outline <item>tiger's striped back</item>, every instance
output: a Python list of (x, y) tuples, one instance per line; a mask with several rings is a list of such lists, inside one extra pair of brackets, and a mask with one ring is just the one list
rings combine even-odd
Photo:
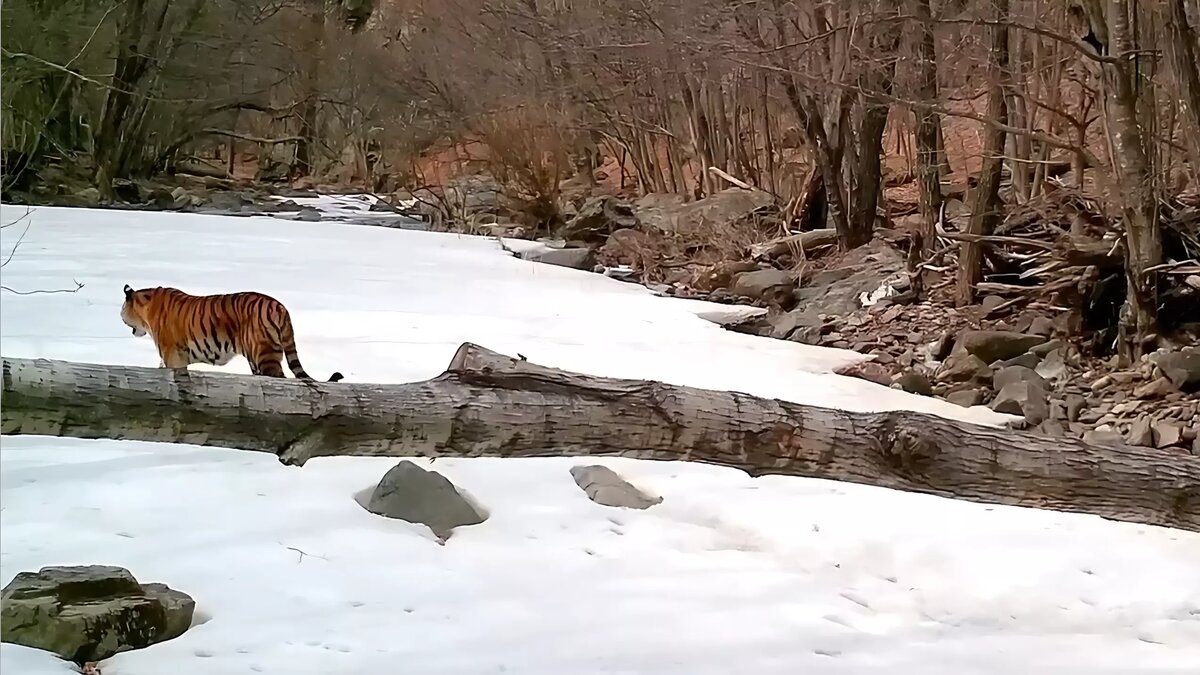
[[(135, 290), (126, 285), (125, 300), (121, 312), (122, 320), (133, 329), (134, 335), (150, 334), (158, 347), (163, 367), (184, 368), (193, 363), (224, 365), (238, 355), (245, 357), (250, 364), (252, 373), (272, 377), (285, 377), (282, 365), (285, 359), (289, 369), (298, 379), (311, 380), (299, 360), (292, 321), (286, 307), (276, 299), (258, 292), (244, 292), (196, 297), (174, 288), (163, 287)], [(335, 382), (343, 378), (340, 373), (334, 373), (328, 381)]]

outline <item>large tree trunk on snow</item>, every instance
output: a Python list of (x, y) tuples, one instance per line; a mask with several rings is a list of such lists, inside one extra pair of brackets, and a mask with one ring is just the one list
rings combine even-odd
[(1114, 519), (1200, 530), (1200, 458), (1136, 447), (1104, 447), (969, 424), (911, 412), (855, 413), (647, 381), (608, 379), (566, 372), (513, 359), (468, 343), (459, 348), (446, 372), (429, 381), (388, 385), (306, 384), (296, 380), (8, 358), (3, 359), (3, 433), (188, 443), (270, 452), (294, 466), (319, 456), (407, 456), (510, 457), (614, 455), (644, 459), (697, 461), (742, 469), (753, 475), (774, 474), (826, 478), (979, 501), (1092, 513)]

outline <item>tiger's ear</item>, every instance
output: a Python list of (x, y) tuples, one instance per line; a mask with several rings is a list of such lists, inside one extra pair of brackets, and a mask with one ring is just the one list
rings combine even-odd
[(123, 289), (125, 297), (128, 301), (134, 294), (134, 290), (127, 283)]

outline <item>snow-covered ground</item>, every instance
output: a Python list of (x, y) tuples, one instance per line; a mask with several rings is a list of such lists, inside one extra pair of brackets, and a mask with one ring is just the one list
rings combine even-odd
[[(646, 511), (615, 510), (591, 503), (567, 474), (578, 459), (439, 460), (433, 465), (489, 510), (490, 518), (438, 545), (427, 528), (369, 515), (352, 497), (378, 480), (395, 459), (329, 458), (291, 469), (262, 454), (165, 444), (4, 436), (0, 456), (0, 582), (46, 565), (100, 563), (127, 566), (140, 580), (164, 582), (197, 598), (197, 625), (179, 639), (106, 661), (104, 675), (276, 673), (300, 674), (421, 673), (639, 673), (1194, 673), (1200, 661), (1200, 535), (1076, 515), (982, 505), (827, 481), (749, 476), (723, 467), (601, 459), (664, 502)], [(134, 339), (118, 318), (122, 286), (174, 285), (196, 294), (256, 289), (283, 299), (293, 313), (304, 366), (318, 378), (338, 369), (351, 381), (409, 382), (440, 374), (458, 344), (466, 340), (548, 365), (601, 375), (647, 378), (854, 410), (913, 409), (989, 424), (1004, 418), (828, 373), (860, 355), (734, 334), (699, 317), (712, 306), (653, 297), (636, 285), (509, 257), (493, 240), (340, 224), (283, 222), (278, 219), (40, 208), (2, 276), (4, 285), (19, 291), (85, 286), (77, 293), (0, 296), (0, 349), (5, 355), (153, 366), (158, 360), (149, 338)], [(45, 653), (4, 644), (0, 661), (4, 673), (62, 673), (70, 669)], [(24, 224), (3, 229), (0, 256), (6, 259)], [(15, 221), (25, 208), (4, 206), (0, 218)], [(249, 372), (241, 358), (222, 369)]]

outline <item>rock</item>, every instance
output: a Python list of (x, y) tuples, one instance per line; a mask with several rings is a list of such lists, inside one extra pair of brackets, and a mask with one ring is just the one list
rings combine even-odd
[(633, 208), (636, 218), (648, 229), (654, 229), (669, 235), (692, 235), (703, 228), (724, 228), (744, 222), (778, 218), (779, 210), (772, 194), (761, 190), (748, 190), (732, 187), (687, 204), (676, 196), (648, 195), (638, 200)]
[(959, 382), (972, 381), (985, 382), (990, 380), (992, 376), (992, 369), (978, 357), (961, 351), (957, 351), (951, 354), (946, 360), (938, 371), (936, 377), (939, 381), (950, 382)]
[(1066, 373), (1067, 368), (1061, 350), (1054, 350), (1046, 354), (1044, 359), (1035, 367), (1037, 374), (1046, 380), (1051, 381), (1055, 381), (1063, 377)]
[(78, 206), (92, 208), (99, 206), (102, 198), (100, 191), (94, 187), (87, 187), (73, 194), (73, 203)]
[[(453, 219), (471, 220), (473, 216), (486, 214), (494, 216), (499, 220), (512, 221), (518, 214), (517, 205), (507, 195), (502, 185), (493, 177), (485, 174), (457, 176), (447, 181), (442, 192), (444, 207)], [(436, 196), (427, 197), (423, 194), (413, 194), (423, 202), (440, 203)]]
[(1061, 348), (1064, 346), (1061, 340), (1054, 339), (1037, 346), (1030, 348), (1029, 353), (1033, 354), (1039, 357), (1043, 358), (1050, 352)]
[(582, 270), (590, 270), (596, 265), (596, 256), (591, 248), (551, 248), (550, 249), (532, 250), (524, 253), (519, 257), (530, 261)]
[(371, 494), (367, 507), (372, 513), (428, 526), (439, 539), (447, 539), (456, 527), (479, 524), (486, 520), (486, 516), (470, 501), (461, 494), (450, 481), (437, 472), (427, 471), (405, 459), (388, 471)]
[(562, 227), (558, 234), (563, 239), (575, 239), (589, 243), (603, 243), (609, 235), (620, 229), (637, 229), (639, 225), (638, 217), (629, 203), (614, 197), (602, 196), (588, 199), (573, 218)]
[(322, 219), (322, 215), (321, 211), (313, 207), (306, 206), (299, 210), (292, 219), (297, 221), (306, 222), (317, 222)]
[(951, 403), (964, 407), (970, 407), (981, 404), (984, 399), (984, 392), (980, 389), (974, 388), (955, 391), (950, 393), (945, 396), (945, 400)]
[(890, 386), (892, 382), (891, 377), (886, 368), (874, 362), (867, 361), (852, 364), (839, 368), (834, 371), (836, 374), (850, 377), (854, 377), (879, 384), (885, 386)]
[(984, 297), (980, 303), (980, 310), (979, 314), (980, 318), (985, 318), (991, 316), (1002, 305), (1007, 302), (999, 296), (989, 295)]
[(1043, 316), (1037, 316), (1032, 320), (1027, 332), (1031, 334), (1046, 337), (1051, 336), (1054, 332), (1054, 322), (1050, 318)]
[(160, 584), (139, 584), (128, 570), (114, 566), (92, 565), (64, 567), (44, 567), (38, 572), (21, 572), (3, 589), (0, 613), (0, 631), (3, 641), (49, 651), (78, 664), (102, 660), (121, 652), (142, 648), (180, 636), (191, 626), (195, 603), (189, 595)]
[(1001, 391), (1007, 385), (1014, 382), (1028, 381), (1033, 382), (1039, 386), (1043, 391), (1049, 391), (1048, 383), (1032, 369), (1021, 365), (1014, 365), (1001, 368), (995, 372), (992, 382), (993, 388), (997, 391)]
[(999, 362), (997, 367), (1022, 366), (1030, 369), (1034, 369), (1039, 365), (1041, 360), (1039, 356), (1031, 352), (1027, 352), (1016, 357)]
[(234, 212), (241, 212), (245, 207), (253, 204), (253, 200), (240, 192), (221, 191), (219, 192), (214, 192), (209, 195), (205, 206), (207, 210), (212, 210)]
[(1079, 420), (1082, 411), (1087, 403), (1086, 399), (1082, 396), (1075, 394), (1071, 394), (1066, 397), (1065, 401), (1067, 410), (1067, 419), (1071, 422), (1075, 422)]
[[(887, 352), (880, 351), (875, 353), (875, 362), (885, 366), (895, 363), (896, 358)], [(857, 343), (854, 347), (854, 351), (866, 351), (870, 349), (868, 345), (860, 343), (862, 346)]]
[(195, 200), (188, 190), (182, 186), (177, 186), (171, 191), (172, 207), (177, 209), (191, 206)]
[(891, 323), (898, 319), (903, 314), (904, 308), (901, 306), (893, 306), (884, 311), (879, 320), (880, 323), (886, 325)]
[(954, 346), (954, 333), (947, 331), (941, 334), (939, 338), (928, 346), (928, 352), (931, 358), (937, 361), (943, 361), (949, 357), (953, 352)]
[(1046, 341), (1043, 337), (1030, 335), (1007, 331), (997, 331), (971, 330), (963, 333), (959, 338), (957, 348), (965, 349), (969, 353), (975, 355), (987, 364), (991, 364), (999, 360), (1011, 359)]
[(150, 189), (146, 196), (146, 203), (152, 205), (155, 209), (166, 210), (170, 210), (181, 207), (185, 204), (177, 204), (173, 191), (160, 187), (155, 187)]
[(799, 309), (779, 315), (770, 322), (770, 336), (779, 339), (784, 339), (814, 345), (819, 343), (821, 331), (824, 322), (812, 312)]
[(790, 297), (796, 282), (788, 271), (775, 269), (762, 269), (740, 273), (736, 276), (730, 289), (734, 294), (756, 300), (768, 300), (775, 297), (781, 293), (785, 293)]
[(381, 198), (371, 202), (368, 208), (368, 212), (379, 213), (390, 213), (399, 214), (404, 213), (385, 198)]
[(1098, 427), (1098, 428), (1086, 431), (1083, 435), (1082, 440), (1087, 443), (1094, 444), (1123, 444), (1123, 440), (1120, 434), (1114, 430), (1108, 427)]
[(1150, 447), (1154, 446), (1154, 437), (1150, 421), (1148, 417), (1143, 416), (1135, 420), (1127, 436), (1127, 441), (1130, 445)]
[(924, 396), (933, 396), (933, 387), (928, 377), (921, 373), (910, 370), (900, 375), (895, 381), (904, 391)]
[(861, 295), (874, 293), (885, 287), (890, 289), (892, 280), (902, 273), (904, 262), (899, 253), (877, 238), (870, 243), (847, 252), (840, 260), (840, 265), (822, 270), (809, 279), (805, 285), (795, 291), (796, 304), (804, 310), (839, 317), (851, 316), (862, 308)]
[(1181, 391), (1189, 392), (1200, 389), (1200, 347), (1179, 351), (1159, 351), (1151, 354), (1147, 357), (1152, 364)]
[(1111, 386), (1115, 380), (1109, 375), (1105, 375), (1094, 381), (1090, 386), (1090, 390), (1094, 393), (1098, 393)]
[(1058, 399), (1051, 399), (1049, 402), (1049, 419), (1056, 420), (1067, 420), (1067, 411), (1065, 402)]
[(997, 412), (1022, 416), (1032, 425), (1036, 425), (1049, 418), (1049, 407), (1045, 389), (1035, 382), (1024, 380), (1011, 382), (1000, 391), (989, 406)]
[(1141, 385), (1134, 389), (1133, 396), (1139, 399), (1148, 399), (1163, 398), (1177, 391), (1176, 386), (1171, 380), (1164, 376), (1156, 379), (1148, 383)]
[(1181, 444), (1182, 440), (1182, 426), (1179, 422), (1163, 419), (1151, 423), (1151, 427), (1154, 447), (1159, 448), (1163, 448)]
[[(283, 213), (288, 212), (297, 212), (302, 211), (305, 207), (291, 199), (278, 200), (271, 204), (271, 211)], [(377, 202), (374, 202), (369, 210), (373, 210), (376, 205), (386, 203), (381, 200)]]
[(623, 479), (611, 469), (602, 465), (579, 465), (571, 468), (570, 472), (575, 481), (592, 501), (605, 506), (636, 509), (646, 509), (662, 502), (662, 497), (650, 497)]
[(1034, 431), (1041, 434), (1054, 437), (1064, 437), (1067, 433), (1067, 429), (1060, 421), (1053, 419), (1047, 419), (1037, 426)]

